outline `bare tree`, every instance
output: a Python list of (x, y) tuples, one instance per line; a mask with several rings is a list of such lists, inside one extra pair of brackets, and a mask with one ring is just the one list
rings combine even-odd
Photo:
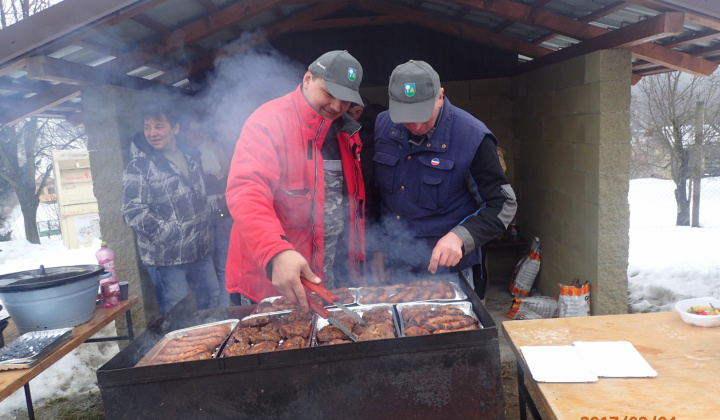
[(695, 142), (696, 103), (703, 101), (706, 105), (706, 122), (704, 129), (710, 136), (713, 125), (717, 125), (720, 120), (720, 76), (716, 74), (708, 77), (695, 77), (673, 72), (657, 75), (644, 77), (637, 86), (637, 94), (633, 96), (633, 117), (638, 127), (644, 127), (650, 142), (656, 142), (662, 155), (656, 162), (668, 162), (670, 171), (670, 175), (676, 186), (675, 195), (677, 206), (677, 215), (676, 226), (690, 226), (691, 180), (691, 150)]
[[(25, 224), (25, 234), (28, 241), (32, 243), (39, 243), (39, 235), (37, 230), (36, 215), (39, 204), (39, 197), (52, 171), (52, 150), (60, 150), (68, 148), (86, 147), (86, 137), (82, 128), (76, 128), (64, 121), (31, 117), (25, 121), (12, 126), (0, 126), (0, 175), (15, 193), (19, 202)], [(37, 178), (41, 179), (39, 185), (35, 185)]]
[[(52, 170), (51, 150), (74, 147), (84, 140), (83, 129), (75, 129), (67, 122), (36, 118), (30, 118), (13, 126), (0, 126), (0, 195), (6, 204), (9, 200), (10, 191), (14, 191), (21, 208), (25, 224), (26, 239), (32, 243), (39, 243), (39, 238), (36, 221), (36, 215), (39, 202), (39, 196)], [(61, 0), (0, 0), (0, 30), (59, 2)], [(7, 217), (5, 205), (0, 210), (0, 217)], [(36, 178), (42, 180), (36, 189)]]
[(53, 4), (60, 2), (62, 0), (0, 0), (0, 29), (4, 29), (6, 27), (15, 23), (20, 20), (49, 7)]

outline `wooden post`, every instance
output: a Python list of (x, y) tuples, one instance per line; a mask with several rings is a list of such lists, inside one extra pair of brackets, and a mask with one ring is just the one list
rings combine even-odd
[(692, 157), (692, 204), (691, 227), (699, 227), (699, 218), (701, 185), (701, 181), (703, 173), (704, 164), (703, 147), (704, 110), (704, 102), (698, 101), (696, 110), (695, 136)]

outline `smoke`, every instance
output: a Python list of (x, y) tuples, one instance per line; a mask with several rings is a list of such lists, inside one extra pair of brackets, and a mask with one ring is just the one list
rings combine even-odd
[[(253, 44), (255, 40), (244, 38), (245, 43), (235, 44), (235, 48), (226, 48), (226, 52), (232, 55), (217, 62), (214, 72), (204, 81), (205, 85), (200, 96), (200, 102), (209, 115), (209, 122), (224, 141), (237, 141), (243, 125), (247, 119), (260, 105), (289, 93), (297, 88), (307, 67), (284, 56), (267, 44), (253, 49), (243, 49), (242, 45)], [(231, 51), (231, 49), (244, 50), (239, 52)]]

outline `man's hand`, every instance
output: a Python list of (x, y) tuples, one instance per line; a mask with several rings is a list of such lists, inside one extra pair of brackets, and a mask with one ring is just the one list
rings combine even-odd
[(302, 276), (311, 282), (317, 284), (321, 284), (321, 279), (314, 274), (310, 268), (308, 263), (301, 254), (293, 250), (286, 250), (279, 253), (272, 258), (272, 283), (275, 288), (293, 304), (299, 303), (304, 309), (308, 309), (307, 299), (304, 288), (300, 281), (300, 277)]
[(432, 274), (436, 274), (438, 266), (446, 266), (451, 267), (457, 265), (462, 257), (463, 256), (462, 251), (463, 241), (454, 233), (450, 232), (441, 238), (437, 243), (433, 250), (428, 269)]
[(378, 284), (386, 284), (387, 279), (386, 279), (385, 256), (383, 252), (374, 252), (370, 264), (370, 272)]

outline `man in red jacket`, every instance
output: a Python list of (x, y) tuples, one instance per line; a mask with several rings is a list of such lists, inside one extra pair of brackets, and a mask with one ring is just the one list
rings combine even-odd
[[(306, 296), (300, 280), (301, 276), (329, 289), (341, 286), (360, 285), (364, 278), (365, 260), (363, 201), (365, 192), (360, 169), (359, 158), (361, 143), (358, 133), (360, 125), (346, 114), (351, 102), (362, 103), (358, 91), (363, 72), (360, 63), (346, 51), (331, 51), (321, 56), (310, 65), (296, 91), (260, 106), (246, 121), (237, 144), (231, 165), (226, 195), (229, 209), (235, 223), (232, 229), (226, 275), (228, 292), (241, 294), (256, 302), (266, 297), (281, 295), (307, 308)], [(347, 257), (347, 274), (334, 279), (335, 266)], [(336, 255), (336, 246), (339, 240), (346, 240), (347, 255)]]

